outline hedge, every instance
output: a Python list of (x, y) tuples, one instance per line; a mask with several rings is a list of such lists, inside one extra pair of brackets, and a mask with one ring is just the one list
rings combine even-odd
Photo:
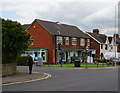
[(22, 66), (28, 66), (28, 61), (27, 63), (28, 56), (19, 56), (17, 59), (17, 65)]

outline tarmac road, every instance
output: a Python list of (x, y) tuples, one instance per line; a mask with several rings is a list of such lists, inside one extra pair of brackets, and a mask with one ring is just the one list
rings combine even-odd
[[(33, 71), (38, 72), (49, 73), (53, 76), (52, 77), (47, 79), (33, 82), (24, 83), (11, 85), (3, 86), (3, 91), (118, 91), (118, 71), (117, 67), (116, 69), (89, 69), (85, 70), (87, 69), (68, 68), (58, 67), (60, 68), (52, 67), (34, 67)], [(18, 71), (23, 71), (23, 72), (28, 70), (28, 67), (18, 67)]]

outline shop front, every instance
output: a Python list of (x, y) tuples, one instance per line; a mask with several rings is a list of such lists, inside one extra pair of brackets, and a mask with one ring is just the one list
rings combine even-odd
[(65, 63), (71, 63), (75, 61), (73, 61), (76, 57), (80, 57), (82, 63), (84, 60), (82, 58), (84, 55), (89, 56), (89, 52), (90, 54), (89, 50), (86, 55), (86, 52), (82, 52), (86, 50), (82, 49), (65, 49), (57, 50), (56, 48), (56, 60), (59, 65), (59, 61), (61, 56), (58, 54), (63, 53), (63, 57), (62, 62)]
[(29, 48), (29, 51), (26, 51), (24, 55), (23, 53), (22, 56), (27, 56), (28, 54), (32, 55), (32, 56), (34, 60), (34, 62), (37, 62), (38, 60), (38, 58), (42, 58), (42, 62), (45, 63), (43, 62), (47, 63), (48, 61), (48, 52), (47, 48)]

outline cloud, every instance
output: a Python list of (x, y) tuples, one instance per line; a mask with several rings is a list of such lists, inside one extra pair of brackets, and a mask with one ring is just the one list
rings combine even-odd
[(99, 23), (97, 24), (103, 23), (107, 23), (109, 21), (114, 21), (115, 15), (115, 11), (113, 10), (116, 10), (112, 7), (106, 7), (108, 8), (104, 8), (90, 15), (89, 15), (83, 19), (84, 22), (95, 23)]
[[(73, 3), (73, 0), (69, 1), (70, 2), (65, 2), (61, 1), (61, 2), (56, 1), (52, 2), (48, 2), (47, 0), (34, 2), (35, 1), (29, 0), (31, 1), (23, 1), (17, 0), (19, 1), (14, 2), (14, 0), (11, 1), (13, 2), (7, 2), (3, 1), (2, 4), (2, 11), (15, 11), (15, 13), (13, 13), (17, 16), (14, 18), (12, 18), (12, 20), (16, 20), (23, 24), (33, 23), (32, 22), (33, 20), (37, 18), (40, 19), (54, 21), (62, 22), (63, 23), (75, 25), (77, 26), (84, 31), (88, 32), (95, 28), (103, 29), (108, 28), (113, 28), (114, 26), (114, 5), (117, 3), (109, 2), (86, 2), (82, 0), (83, 1), (84, 2), (79, 2), (80, 0), (76, 2), (76, 0)], [(90, 0), (86, 0), (88, 1)], [(96, 0), (92, 0), (94, 1)]]

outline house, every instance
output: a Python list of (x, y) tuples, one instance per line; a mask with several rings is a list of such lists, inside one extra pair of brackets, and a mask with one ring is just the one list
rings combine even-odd
[[(88, 36), (84, 33), (77, 27), (72, 25), (64, 24), (63, 24), (56, 22), (47, 21), (43, 20), (35, 19), (29, 26), (27, 23), (27, 29), (26, 29), (26, 25), (24, 26), (23, 27), (27, 30), (33, 41), (32, 45), (28, 46), (30, 50), (28, 52), (33, 54), (34, 58), (42, 57), (43, 58), (43, 62), (52, 64), (56, 64), (60, 60), (59, 53), (60, 52), (62, 51), (64, 54), (63, 60), (61, 61), (67, 62), (71, 62), (71, 58), (73, 57), (77, 57), (82, 55), (83, 54), (82, 51), (86, 51), (86, 47), (89, 48), (90, 48), (90, 43), (91, 41), (89, 36)], [(58, 44), (61, 43), (61, 50), (58, 50)]]
[[(93, 32), (87, 32), (86, 34), (91, 37), (92, 41), (91, 39), (91, 49), (95, 49), (96, 50), (96, 54), (92, 56), (95, 57), (103, 59), (106, 58), (115, 57), (115, 37), (109, 37), (104, 34), (100, 34), (99, 31), (99, 29), (93, 29)], [(119, 41), (120, 40), (116, 39), (117, 43), (117, 46), (116, 51), (119, 52), (119, 48), (120, 44), (118, 43)]]

